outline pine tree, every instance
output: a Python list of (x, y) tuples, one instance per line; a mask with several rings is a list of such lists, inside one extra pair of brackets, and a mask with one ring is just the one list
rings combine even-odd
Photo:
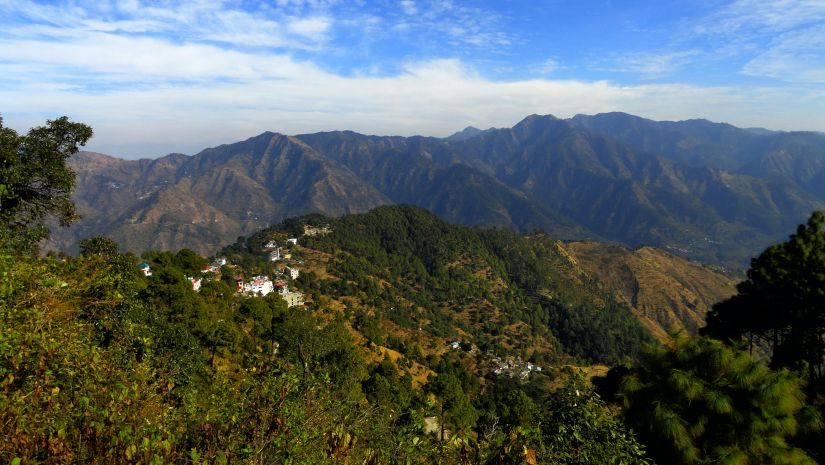
[(806, 224), (801, 225), (788, 241), (769, 247), (752, 261), (746, 280), (737, 286), (738, 294), (716, 305), (708, 315), (703, 333), (722, 340), (737, 340), (746, 337), (752, 347), (757, 344), (769, 349), (772, 366), (801, 370), (807, 366), (809, 381), (813, 387), (822, 378), (823, 360), (825, 353), (825, 260), (825, 212), (814, 212)]
[(649, 347), (643, 356), (639, 368), (621, 380), (619, 396), (625, 407), (625, 418), (648, 446), (651, 454), (658, 463), (698, 464), (703, 463), (738, 464), (811, 464), (816, 463), (801, 450), (788, 444), (787, 439), (803, 430), (819, 428), (821, 421), (812, 408), (806, 406), (801, 380), (788, 370), (773, 371), (743, 351), (728, 347), (719, 341), (707, 338), (694, 337), (678, 339), (672, 348)]

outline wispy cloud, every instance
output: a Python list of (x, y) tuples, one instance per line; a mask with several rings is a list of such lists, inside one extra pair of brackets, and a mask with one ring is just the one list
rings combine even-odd
[(692, 29), (698, 37), (713, 38), (723, 44), (717, 48), (726, 55), (744, 57), (745, 64), (740, 71), (745, 75), (767, 77), (790, 82), (805, 83), (819, 83), (825, 80), (825, 4), (822, 0), (780, 0), (772, 1), (750, 0), (737, 0), (707, 16)]
[(703, 21), (695, 26), (694, 31), (701, 34), (716, 34), (728, 36), (740, 35), (743, 31), (746, 35), (757, 33), (773, 33), (785, 31), (796, 27), (818, 23), (825, 21), (825, 3), (821, 0), (775, 0), (771, 1), (755, 0), (736, 0), (712, 13)]
[[(547, 47), (520, 62), (528, 72), (497, 80), (470, 55), (501, 56), (533, 46), (514, 30), (504, 27), (504, 14), (445, 0), (389, 0), (380, 4), (326, 0), (279, 0), (268, 3), (195, 0), (175, 3), (142, 1), (41, 3), (29, 0), (0, 0), (0, 107), (6, 123), (21, 129), (65, 113), (94, 126), (97, 134), (90, 148), (130, 156), (153, 156), (172, 151), (193, 152), (206, 146), (235, 141), (269, 129), (292, 134), (334, 129), (351, 129), (366, 133), (446, 135), (465, 126), (510, 126), (529, 113), (552, 113), (558, 116), (619, 110), (659, 119), (703, 117), (744, 125), (786, 129), (825, 129), (825, 94), (815, 86), (768, 87), (687, 85), (675, 83), (679, 70), (707, 59), (709, 46), (700, 43), (683, 46), (663, 44), (654, 51), (614, 49), (595, 66), (661, 80), (631, 85), (585, 77), (560, 81), (549, 76), (570, 75), (577, 65), (571, 56)], [(803, 18), (810, 10), (793, 10), (792, 19), (773, 17), (764, 9), (747, 21), (735, 15), (735, 9), (763, 8), (755, 2), (738, 1), (713, 14), (719, 30), (709, 21), (691, 33), (696, 37), (743, 36), (756, 51), (748, 53), (743, 73), (822, 83), (823, 29)], [(346, 59), (372, 47), (390, 51), (382, 61), (365, 52), (366, 59), (353, 64)], [(504, 59), (493, 66), (510, 67)]]
[(653, 79), (674, 74), (701, 54), (696, 50), (680, 50), (682, 51), (654, 52), (645, 52), (614, 54), (606, 62), (596, 63), (597, 68), (607, 71), (633, 73), (645, 79)]
[(780, 35), (767, 50), (759, 54), (751, 60), (743, 67), (742, 72), (749, 75), (769, 77), (786, 81), (808, 83), (825, 83), (825, 29), (818, 26)]
[[(173, 151), (192, 153), (204, 147), (239, 140), (269, 129), (291, 134), (346, 128), (372, 134), (419, 134), (443, 136), (468, 125), (507, 127), (531, 113), (552, 114), (563, 117), (575, 114), (621, 110), (659, 119), (682, 119), (688, 117), (704, 117), (751, 126), (764, 126), (780, 129), (809, 129), (825, 127), (825, 117), (818, 110), (825, 102), (825, 96), (759, 88), (756, 100), (750, 91), (728, 87), (711, 88), (669, 84), (622, 86), (603, 81), (537, 80), (492, 81), (482, 77), (473, 69), (456, 60), (440, 60), (408, 64), (399, 75), (380, 77), (343, 77), (282, 57), (281, 66), (292, 71), (281, 74), (281, 79), (260, 79), (237, 82), (199, 82), (185, 86), (165, 85), (147, 88), (118, 88), (102, 93), (81, 92), (56, 86), (28, 85), (12, 90), (0, 88), (7, 124), (23, 127), (66, 112), (76, 119), (93, 125), (97, 135), (90, 149), (130, 156), (154, 156)], [(786, 127), (778, 127), (759, 110), (767, 105), (782, 113), (784, 102), (795, 102), (794, 114), (804, 115), (805, 121), (785, 119)], [(147, 141), (151, 141), (152, 152), (147, 152)], [(55, 113), (55, 101), (62, 110)]]

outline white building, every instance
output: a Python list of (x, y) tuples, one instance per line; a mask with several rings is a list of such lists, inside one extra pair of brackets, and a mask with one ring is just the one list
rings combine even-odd
[(139, 269), (143, 272), (144, 276), (149, 277), (147, 276), (152, 276), (152, 272), (150, 266), (147, 262), (141, 262), (138, 266)]
[(296, 292), (286, 292), (280, 294), (282, 298), (287, 302), (288, 307), (293, 307), (300, 306), (304, 304), (303, 295), (302, 293)]
[(285, 267), (284, 269), (284, 273), (288, 275), (291, 279), (296, 280), (299, 276), (299, 269), (292, 267)]
[(186, 279), (191, 283), (193, 291), (199, 292), (202, 282), (202, 278), (198, 278), (188, 277)]
[(264, 296), (274, 291), (274, 287), (272, 281), (265, 276), (257, 276), (252, 278), (252, 281), (244, 284), (244, 292), (250, 294), (259, 294)]
[(298, 241), (298, 239), (296, 238), (288, 238), (287, 241), (288, 244), (297, 245)]

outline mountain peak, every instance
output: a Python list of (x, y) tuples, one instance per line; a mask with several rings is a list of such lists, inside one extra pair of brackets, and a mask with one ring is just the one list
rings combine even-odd
[(452, 142), (457, 142), (466, 140), (480, 135), (486, 133), (495, 129), (496, 128), (490, 128), (486, 130), (482, 130), (472, 126), (468, 126), (461, 131), (454, 133), (444, 139)]

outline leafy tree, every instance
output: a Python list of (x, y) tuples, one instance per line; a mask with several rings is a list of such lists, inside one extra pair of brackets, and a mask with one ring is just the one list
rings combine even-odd
[(119, 253), (119, 247), (117, 243), (110, 238), (103, 236), (95, 236), (82, 239), (79, 243), (80, 254), (85, 256), (92, 255), (99, 255), (105, 258), (113, 257)]
[(92, 137), (92, 129), (87, 125), (70, 122), (66, 116), (53, 120), (49, 120), (45, 126), (33, 128), (24, 137), (4, 126), (0, 118), (0, 247), (11, 253), (30, 253), (38, 251), (38, 242), (50, 235), (46, 222), (50, 216), (56, 218), (61, 226), (67, 226), (78, 218), (70, 195), (75, 183), (75, 174), (67, 164), (67, 159)]
[(639, 367), (621, 380), (618, 396), (625, 408), (625, 418), (649, 448), (652, 457), (661, 463), (698, 464), (703, 463), (738, 464), (814, 464), (813, 460), (801, 450), (788, 444), (787, 439), (804, 430), (818, 428), (821, 422), (814, 410), (806, 405), (800, 379), (786, 370), (772, 371), (745, 352), (728, 347), (719, 341), (707, 338), (695, 337), (677, 339), (672, 348), (648, 347), (641, 360)]
[(583, 464), (643, 465), (652, 463), (646, 456), (644, 448), (622, 422), (611, 413), (601, 399), (585, 381), (581, 375), (575, 374), (569, 376), (564, 386), (549, 395), (543, 405), (544, 417), (541, 426), (544, 449), (541, 455), (550, 459), (550, 463)]
[(746, 337), (752, 347), (756, 344), (769, 349), (772, 366), (800, 370), (807, 366), (809, 381), (813, 387), (823, 376), (823, 357), (825, 353), (825, 251), (825, 212), (814, 212), (806, 223), (799, 226), (796, 232), (785, 242), (769, 247), (753, 260), (747, 274), (747, 279), (737, 286), (738, 294), (716, 305), (708, 315), (703, 333), (722, 340), (736, 340)]

